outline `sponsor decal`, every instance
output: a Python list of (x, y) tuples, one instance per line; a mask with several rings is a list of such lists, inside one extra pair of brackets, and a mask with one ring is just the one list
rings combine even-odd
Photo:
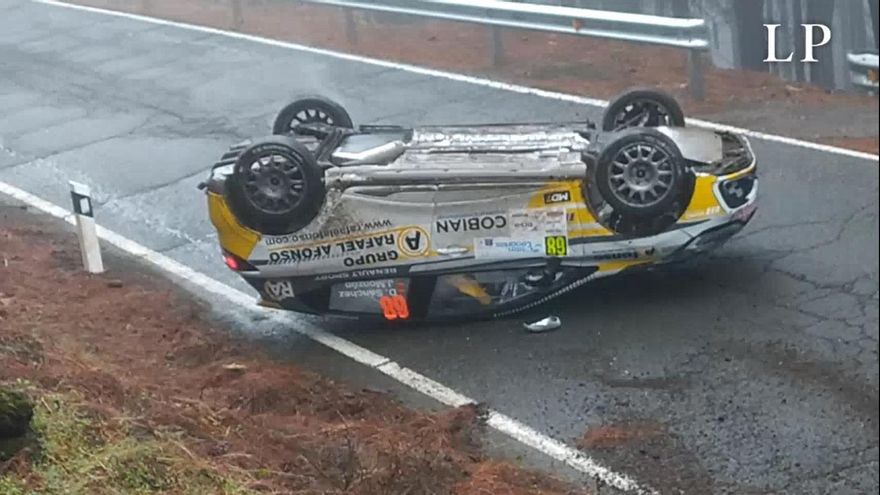
[(349, 253), (363, 251), (385, 246), (393, 245), (395, 241), (395, 233), (388, 233), (379, 235), (344, 241), (335, 243), (341, 253)]
[(532, 239), (537, 238), (542, 238), (546, 236), (567, 236), (568, 217), (565, 209), (561, 208), (547, 209), (515, 210), (510, 212), (511, 237)]
[(327, 258), (331, 257), (332, 245), (316, 245), (318, 246), (290, 249), (275, 251), (269, 253), (269, 264), (280, 264), (297, 263), (314, 260)]
[(524, 210), (523, 211), (511, 213), (510, 217), (511, 223), (511, 231), (512, 233), (521, 235), (534, 233), (543, 228), (538, 217)]
[(548, 205), (560, 203), (565, 203), (571, 201), (571, 193), (567, 189), (562, 191), (556, 191), (543, 194), (544, 204)]
[(384, 268), (374, 268), (358, 270), (353, 270), (339, 273), (319, 275), (314, 278), (315, 281), (323, 281), (344, 280), (354, 278), (370, 278), (384, 276), (393, 276), (401, 273), (401, 269), (398, 267), (386, 267)]
[(266, 280), (263, 287), (266, 294), (272, 299), (279, 302), (285, 299), (294, 298), (295, 296), (292, 284), (289, 280)]
[(278, 246), (291, 244), (299, 242), (318, 241), (369, 232), (391, 227), (393, 222), (389, 219), (384, 219), (375, 221), (363, 222), (341, 227), (327, 229), (315, 232), (305, 232), (276, 236), (267, 235), (263, 237), (263, 241), (266, 246)]
[(562, 208), (556, 208), (550, 209), (515, 210), (510, 212), (510, 237), (494, 237), (478, 238), (474, 240), (474, 255), (478, 258), (493, 257), (497, 258), (559, 256), (568, 256), (568, 239), (567, 234), (568, 216), (566, 210)]
[(400, 256), (396, 250), (389, 250), (378, 253), (370, 253), (352, 257), (346, 257), (343, 261), (344, 265), (348, 267), (361, 266), (398, 260)]
[(423, 229), (419, 227), (410, 227), (403, 230), (398, 237), (397, 243), (398, 249), (402, 255), (410, 257), (417, 257), (426, 255), (430, 247), (430, 239), (428, 233)]
[[(269, 253), (269, 264), (292, 264), (331, 258), (345, 257), (354, 260), (350, 263), (346, 261), (346, 266), (352, 266), (363, 264), (355, 261), (364, 256), (351, 256), (355, 253), (380, 248), (395, 247), (396, 232), (377, 234), (360, 238), (296, 248), (290, 248), (273, 251)], [(379, 261), (388, 261), (390, 251), (386, 251), (386, 257)], [(398, 259), (398, 253), (394, 250), (392, 259)]]
[(536, 240), (507, 238), (505, 237), (497, 237), (495, 238), (479, 238), (474, 240), (474, 250), (475, 258), (489, 258), (487, 257), (502, 258), (531, 257), (540, 257), (545, 254), (543, 242)]
[(568, 239), (564, 236), (547, 236), (542, 239), (491, 238), (480, 238), (474, 240), (474, 252), (476, 258), (487, 258), (491, 257), (498, 258), (541, 257), (547, 256), (554, 257), (563, 257), (568, 255)]
[[(635, 250), (629, 249), (624, 250), (614, 250), (595, 252), (589, 255), (591, 259), (599, 261), (609, 261), (630, 260), (634, 260), (640, 257), (639, 253)], [(653, 255), (653, 249), (651, 253)]]
[(489, 214), (483, 214), (453, 218), (443, 218), (436, 220), (435, 225), (436, 232), (441, 233), (451, 233), (492, 230), (505, 228), (508, 225), (507, 216), (501, 213), (493, 213)]

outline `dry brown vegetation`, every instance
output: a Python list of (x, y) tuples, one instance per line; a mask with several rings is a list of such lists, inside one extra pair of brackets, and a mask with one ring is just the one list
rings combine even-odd
[(474, 406), (429, 413), (407, 408), (382, 392), (357, 390), (264, 355), (255, 345), (236, 340), (204, 316), (204, 310), (164, 281), (121, 259), (110, 260), (111, 274), (93, 277), (80, 271), (75, 239), (22, 210), (0, 205), (0, 385), (23, 390), (35, 400), (34, 431), (39, 441), (0, 465), (0, 493), (288, 493), (561, 494), (579, 491), (550, 477), (487, 458), (482, 452), (480, 412)]

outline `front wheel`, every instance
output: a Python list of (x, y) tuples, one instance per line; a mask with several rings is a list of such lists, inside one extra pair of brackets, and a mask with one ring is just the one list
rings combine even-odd
[(665, 216), (678, 209), (681, 193), (687, 182), (685, 162), (677, 145), (667, 136), (653, 129), (640, 128), (622, 132), (602, 150), (596, 163), (595, 184), (602, 198), (618, 214), (643, 218)]

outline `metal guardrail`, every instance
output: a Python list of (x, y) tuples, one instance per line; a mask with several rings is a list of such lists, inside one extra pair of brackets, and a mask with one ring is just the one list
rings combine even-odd
[(878, 94), (878, 61), (880, 58), (877, 53), (847, 53), (847, 60), (850, 68), (851, 80), (854, 86), (864, 89), (875, 94)]
[(498, 0), (298, 0), (302, 2), (343, 8), (346, 16), (346, 33), (350, 42), (357, 43), (356, 23), (352, 14), (352, 9), (418, 16), (455, 21), (471, 22), (492, 26), (492, 62), (498, 65), (504, 58), (500, 28), (518, 28), (627, 41), (680, 48), (688, 50), (689, 82), (690, 91), (696, 100), (704, 97), (704, 80), (701, 61), (701, 52), (709, 48), (706, 24), (703, 19), (678, 18), (639, 14)]

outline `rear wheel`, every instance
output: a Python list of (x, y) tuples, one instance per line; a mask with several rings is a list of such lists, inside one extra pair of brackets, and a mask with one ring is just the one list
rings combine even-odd
[(603, 131), (617, 131), (634, 127), (657, 127), (661, 126), (676, 127), (685, 127), (684, 113), (677, 101), (672, 96), (659, 91), (648, 89), (635, 89), (626, 92), (611, 101), (603, 114), (602, 127)]
[(602, 198), (617, 214), (642, 218), (653, 217), (662, 217), (677, 209), (682, 191), (685, 187), (688, 180), (683, 157), (675, 143), (668, 137), (654, 129), (634, 129), (621, 133), (602, 150), (596, 163), (595, 176), (595, 183)]
[(306, 96), (298, 99), (283, 108), (279, 113), (273, 125), (273, 134), (282, 135), (292, 132), (297, 125), (319, 123), (337, 127), (352, 128), (353, 124), (348, 112), (339, 104), (327, 98), (320, 96)]
[(257, 141), (246, 149), (237, 159), (232, 176), (227, 181), (226, 194), (233, 212), (245, 226), (266, 234), (278, 235), (293, 232), (300, 229), (312, 221), (317, 214), (324, 200), (325, 191), (322, 178), (322, 172), (310, 151), (291, 137), (274, 136)]

